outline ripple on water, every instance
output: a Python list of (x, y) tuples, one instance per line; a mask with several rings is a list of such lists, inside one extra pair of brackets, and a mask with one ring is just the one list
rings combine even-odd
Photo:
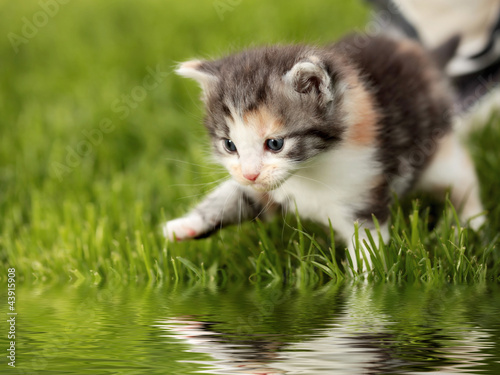
[[(25, 371), (40, 374), (196, 374), (434, 374), (500, 374), (500, 289), (497, 284), (463, 285), (397, 285), (393, 284), (361, 285), (342, 284), (312, 289), (301, 289), (279, 286), (231, 285), (221, 288), (197, 286), (151, 287), (104, 287), (88, 286), (53, 288), (19, 287), (18, 309), (23, 313), (18, 325), (23, 334), (17, 348)], [(6, 344), (5, 338), (0, 338), (0, 344)]]
[[(238, 333), (238, 329), (225, 322), (218, 323), (203, 316), (194, 315), (181, 317), (172, 317), (160, 322), (157, 327), (170, 333), (169, 337), (174, 338), (188, 345), (188, 351), (207, 354), (211, 360), (189, 362), (202, 366), (204, 373), (227, 374), (329, 374), (435, 373), (444, 374), (500, 373), (497, 363), (499, 342), (498, 305), (491, 304), (491, 300), (481, 300), (476, 287), (459, 286), (430, 290), (419, 288), (413, 291), (411, 286), (384, 285), (356, 287), (346, 286), (329, 296), (331, 304), (326, 308), (324, 316), (312, 327), (302, 327), (302, 331), (310, 331), (298, 335), (291, 327), (301, 323), (296, 321), (296, 306), (300, 296), (281, 300), (258, 319), (255, 332)], [(470, 316), (482, 310), (487, 314), (494, 313), (497, 318), (492, 322), (470, 320)], [(308, 305), (305, 316), (316, 316), (326, 301), (322, 295), (317, 304)], [(267, 325), (281, 326), (281, 334), (264, 336), (258, 331)], [(246, 321), (241, 315), (235, 315), (233, 321)], [(471, 305), (468, 296), (476, 302), (483, 301), (478, 305)], [(484, 327), (484, 323), (491, 323), (493, 328)], [(312, 321), (304, 319), (306, 325)]]

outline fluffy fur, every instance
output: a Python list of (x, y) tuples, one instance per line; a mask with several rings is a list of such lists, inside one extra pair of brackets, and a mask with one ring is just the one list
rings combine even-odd
[[(220, 163), (228, 169), (233, 179), (221, 185), (186, 216), (166, 223), (164, 230), (166, 238), (181, 240), (204, 237), (226, 225), (253, 219), (267, 212), (267, 207), (278, 205), (293, 211), (296, 207), (301, 216), (327, 225), (329, 220), (342, 239), (347, 242), (351, 257), (355, 260), (354, 222), (358, 221), (362, 228), (373, 230), (372, 214), (380, 221), (383, 241), (388, 239), (389, 207), (393, 191), (402, 196), (415, 187), (436, 192), (451, 187), (453, 203), (461, 209), (463, 222), (483, 211), (478, 195), (477, 179), (471, 162), (452, 131), (450, 91), (435, 60), (416, 44), (410, 41), (360, 35), (352, 35), (333, 45), (323, 48), (299, 45), (266, 47), (248, 50), (214, 61), (195, 60), (182, 64), (177, 71), (180, 75), (197, 80), (203, 91), (202, 98), (206, 106), (205, 125), (210, 135), (214, 151)], [(476, 229), (484, 219), (480, 217), (472, 222)]]

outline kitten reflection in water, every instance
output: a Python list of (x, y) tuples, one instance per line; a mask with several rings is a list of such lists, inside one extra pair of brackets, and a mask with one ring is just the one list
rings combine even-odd
[[(452, 306), (457, 304), (453, 297), (427, 296), (422, 300), (409, 303), (402, 311), (387, 309), (386, 302), (368, 288), (349, 287), (343, 292), (348, 296), (345, 301), (331, 300), (332, 304), (339, 303), (336, 313), (332, 311), (323, 314), (324, 306), (313, 308), (310, 314), (323, 317), (321, 325), (310, 326), (305, 317), (301, 319), (300, 335), (296, 333), (297, 316), (282, 316), (280, 309), (265, 318), (267, 323), (279, 321), (283, 328), (284, 334), (270, 334), (269, 326), (254, 324), (255, 331), (240, 333), (238, 322), (242, 316), (234, 315), (229, 311), (223, 311), (221, 316), (231, 317), (230, 321), (222, 322), (205, 321), (206, 316), (181, 316), (160, 321), (155, 326), (165, 331), (168, 338), (173, 338), (188, 346), (185, 352), (209, 355), (213, 360), (199, 360), (196, 354), (191, 355), (192, 359), (181, 361), (194, 364), (193, 369), (202, 368), (199, 372), (213, 374), (371, 374), (436, 372), (449, 374), (468, 373), (467, 369), (478, 368), (488, 358), (487, 349), (495, 346), (489, 333), (477, 327), (464, 312), (464, 306), (459, 303), (458, 310), (451, 312), (446, 308), (441, 311), (446, 316), (426, 315), (428, 306)], [(411, 309), (414, 315), (408, 314)]]
[(252, 340), (250, 337), (233, 340), (231, 336), (214, 330), (211, 327), (213, 323), (193, 320), (195, 317), (187, 316), (165, 320), (162, 324), (157, 326), (172, 333), (169, 337), (179, 339), (190, 345), (189, 352), (208, 354), (215, 359), (209, 363), (192, 361), (200, 365), (209, 365), (210, 370), (216, 369), (216, 372), (210, 371), (210, 373), (225, 374), (256, 374), (265, 375), (283, 374), (287, 372), (269, 366), (270, 363), (279, 359), (277, 350), (285, 344), (278, 341), (274, 341)]

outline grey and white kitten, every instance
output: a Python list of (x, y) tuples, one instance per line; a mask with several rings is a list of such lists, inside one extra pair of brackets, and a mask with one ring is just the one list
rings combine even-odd
[[(176, 73), (197, 80), (201, 86), (206, 110), (205, 125), (210, 135), (216, 157), (233, 178), (223, 183), (185, 216), (165, 223), (164, 233), (167, 238), (181, 240), (206, 237), (224, 226), (255, 218), (269, 212), (267, 208), (280, 206), (293, 212), (296, 207), (301, 217), (327, 225), (330, 220), (338, 235), (347, 243), (351, 258), (355, 260), (354, 221), (361, 226), (360, 245), (366, 237), (364, 229), (375, 231), (372, 214), (379, 220), (383, 240), (387, 242), (391, 198), (394, 191), (400, 196), (415, 188), (441, 193), (451, 186), (451, 200), (460, 210), (463, 222), (473, 218), (471, 224), (475, 229), (483, 223), (482, 210), (474, 167), (452, 128), (450, 91), (439, 68), (446, 60), (436, 52), (435, 57), (411, 41), (361, 35), (352, 35), (335, 44), (324, 48), (301, 45), (273, 46), (247, 50), (215, 61), (194, 60), (181, 64)], [(363, 269), (371, 268), (371, 264), (363, 264)]]

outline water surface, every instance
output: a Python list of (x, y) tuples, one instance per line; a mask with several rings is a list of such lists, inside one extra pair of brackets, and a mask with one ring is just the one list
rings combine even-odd
[[(286, 287), (282, 285), (165, 285), (160, 287), (79, 285), (75, 286), (19, 286), (17, 298), (17, 311), (16, 370), (8, 368), (6, 362), (0, 365), (0, 373), (67, 374), (374, 374), (500, 374), (500, 287), (496, 284), (457, 285), (353, 284), (345, 283), (312, 288)], [(8, 349), (6, 333), (0, 339), (0, 345)], [(7, 332), (7, 327), (3, 321), (0, 330)]]

